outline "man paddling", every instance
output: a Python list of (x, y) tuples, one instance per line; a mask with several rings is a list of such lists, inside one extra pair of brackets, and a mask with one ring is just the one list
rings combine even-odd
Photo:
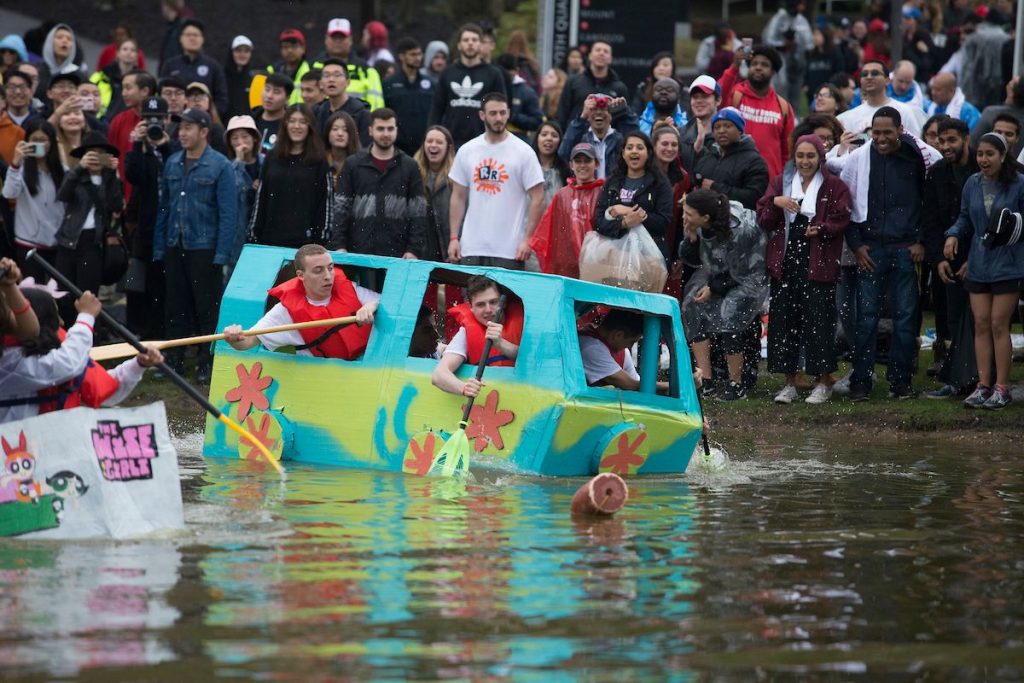
[(355, 360), (365, 351), (381, 294), (355, 284), (348, 280), (341, 268), (336, 268), (328, 251), (320, 245), (308, 244), (298, 249), (293, 260), (297, 276), (271, 289), (268, 293), (279, 300), (251, 329), (258, 329), (316, 320), (323, 320), (354, 315), (358, 321), (354, 327), (337, 325), (327, 328), (312, 328), (245, 337), (241, 325), (232, 325), (224, 328), (225, 339), (234, 349), (243, 350), (250, 349), (260, 343), (271, 351), (283, 346), (294, 346), (298, 355)]
[(493, 340), (487, 365), (498, 365), (511, 366), (515, 364), (523, 329), (523, 311), (521, 302), (510, 298), (503, 314), (503, 325), (494, 321), (501, 297), (498, 284), (485, 276), (474, 276), (468, 279), (466, 293), (469, 301), (449, 309), (448, 314), (458, 321), (461, 327), (447, 346), (432, 375), (433, 385), (449, 393), (472, 397), (479, 395), (482, 383), (473, 377), (464, 382), (453, 374), (465, 363), (479, 364), (487, 340)]

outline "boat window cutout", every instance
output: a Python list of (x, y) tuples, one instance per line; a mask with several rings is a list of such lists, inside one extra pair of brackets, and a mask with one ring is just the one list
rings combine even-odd
[[(322, 329), (315, 328), (308, 331), (296, 331), (273, 334), (274, 339), (260, 337), (265, 346), (279, 352), (294, 354), (299, 351), (308, 350), (307, 355), (352, 360), (359, 360), (363, 354), (361, 350), (351, 359), (323, 350), (329, 348), (341, 351), (329, 343), (328, 338), (333, 334), (341, 334), (348, 326)], [(385, 276), (385, 269), (336, 264), (334, 269), (342, 271), (347, 279), (354, 285), (358, 296), (360, 288), (378, 293), (383, 291)], [(281, 285), (297, 276), (293, 261), (287, 260), (282, 262), (271, 288)], [(264, 307), (264, 313), (268, 312), (280, 301), (275, 297), (268, 294)], [(354, 344), (365, 346), (365, 336), (362, 340), (345, 339), (345, 352)], [(286, 319), (280, 321), (276, 320), (260, 326), (269, 326), (288, 323)], [(341, 317), (355, 314), (355, 310), (346, 311), (339, 316), (331, 315), (327, 317)], [(342, 335), (347, 338), (352, 335)]]
[[(474, 363), (473, 356), (482, 354), (484, 330), (466, 294), (469, 288), (484, 285), (479, 276), (438, 267), (431, 272), (410, 343), (408, 356), (439, 359), (448, 350), (460, 353)], [(523, 329), (524, 312), (521, 298), (498, 281), (498, 294), (507, 297), (502, 323), (504, 328), (503, 339), (510, 344), (505, 350), (514, 352), (511, 358), (497, 348), (491, 350), (489, 366), (514, 366)], [(488, 299), (486, 290), (473, 297), (480, 305), (479, 313), (485, 317), (493, 313), (494, 295)]]
[[(596, 388), (616, 388), (628, 391), (640, 391), (643, 380), (650, 381), (659, 394), (679, 398), (677, 363), (672, 321), (668, 316), (656, 315), (632, 309), (618, 308), (591, 302), (576, 301), (574, 307), (581, 362), (588, 386)], [(652, 331), (658, 336), (656, 345), (650, 343), (644, 337)], [(652, 359), (645, 358), (645, 353), (651, 355)]]

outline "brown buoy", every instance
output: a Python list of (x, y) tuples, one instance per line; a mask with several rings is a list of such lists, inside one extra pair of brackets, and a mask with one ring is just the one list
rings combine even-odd
[(599, 515), (612, 515), (623, 507), (628, 499), (628, 488), (624, 480), (615, 473), (600, 473), (578, 489), (572, 498), (571, 509), (572, 514)]

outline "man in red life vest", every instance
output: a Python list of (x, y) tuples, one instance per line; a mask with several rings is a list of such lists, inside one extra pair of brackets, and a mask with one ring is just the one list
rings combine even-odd
[(507, 301), (502, 324), (494, 322), (501, 296), (497, 282), (482, 276), (474, 276), (468, 279), (466, 290), (468, 302), (449, 309), (448, 314), (458, 321), (461, 327), (446, 348), (432, 375), (432, 384), (449, 393), (472, 397), (478, 396), (483, 383), (473, 377), (464, 381), (455, 376), (455, 372), (465, 363), (475, 366), (480, 361), (487, 340), (493, 341), (487, 365), (513, 366), (517, 357), (523, 328), (523, 311), (521, 302), (511, 297)]
[(357, 285), (348, 280), (341, 268), (336, 268), (328, 251), (323, 246), (311, 244), (302, 246), (297, 250), (294, 261), (296, 277), (270, 290), (269, 294), (280, 300), (252, 328), (256, 329), (302, 322), (352, 316), (357, 318), (357, 325), (315, 328), (253, 336), (243, 336), (241, 325), (232, 325), (224, 328), (225, 340), (238, 350), (246, 350), (260, 344), (271, 350), (284, 346), (294, 346), (297, 354), (302, 355), (353, 360), (362, 355), (366, 348), (375, 314), (379, 304), (380, 294)]

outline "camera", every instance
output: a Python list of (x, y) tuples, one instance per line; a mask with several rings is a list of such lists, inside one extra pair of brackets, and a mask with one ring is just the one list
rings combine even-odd
[(161, 119), (157, 117), (150, 117), (145, 119), (146, 127), (146, 134), (148, 139), (154, 142), (159, 142), (165, 135), (165, 128)]
[(594, 94), (594, 106), (597, 108), (608, 108), (610, 99), (607, 95), (599, 94)]

